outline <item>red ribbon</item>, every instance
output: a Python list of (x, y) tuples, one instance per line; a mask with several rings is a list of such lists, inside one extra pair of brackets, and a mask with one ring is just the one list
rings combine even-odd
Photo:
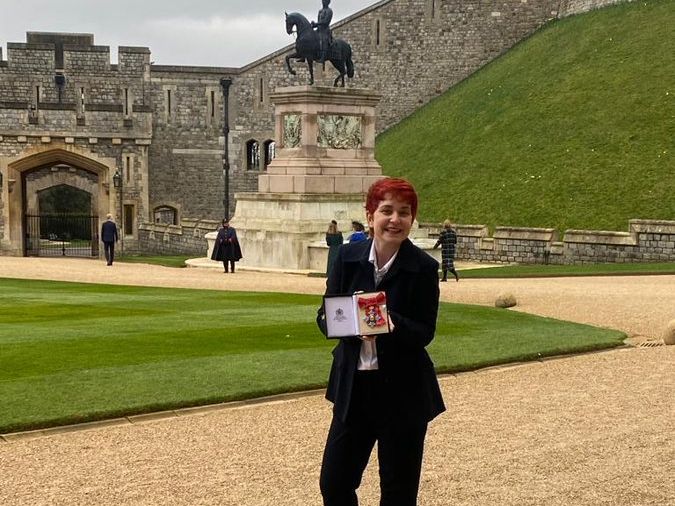
[(372, 297), (358, 297), (358, 304), (361, 309), (362, 308), (373, 305), (377, 305), (382, 304), (386, 302), (386, 296), (383, 292), (379, 292), (376, 296)]

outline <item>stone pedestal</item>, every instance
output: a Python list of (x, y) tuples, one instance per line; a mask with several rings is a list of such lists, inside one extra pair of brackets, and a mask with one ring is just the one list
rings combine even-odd
[(334, 219), (345, 236), (350, 232), (352, 220), (365, 221), (364, 198), (368, 187), (376, 180), (382, 178), (382, 170), (374, 157), (375, 129), (375, 109), (380, 97), (367, 90), (298, 86), (278, 89), (270, 96), (275, 105), (275, 123), (276, 157), (268, 167), (267, 173), (259, 176), (258, 193), (236, 193), (236, 211), (230, 223), (236, 228), (243, 252), (242, 266), (305, 270), (310, 268), (309, 244), (324, 239), (329, 222)]

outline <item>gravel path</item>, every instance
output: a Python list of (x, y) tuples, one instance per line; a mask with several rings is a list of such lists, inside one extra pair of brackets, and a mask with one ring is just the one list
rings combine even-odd
[[(672, 464), (675, 460), (675, 346), (633, 348), (442, 377), (441, 383), (448, 410), (430, 425), (419, 506), (480, 505), (672, 505), (675, 492)], [(214, 410), (153, 420), (141, 418), (115, 426), (0, 442), (0, 505), (87, 505), (91, 504), (279, 506), (320, 505), (317, 480), (322, 448), (330, 417), (330, 406), (319, 392), (257, 404), (233, 405)], [(621, 329), (630, 335), (656, 337), (675, 314), (675, 276), (532, 279), (528, 280), (467, 280), (442, 285), (442, 300), (492, 305), (495, 296), (507, 290), (515, 293), (522, 311)], [(321, 293), (325, 280), (291, 275), (245, 272), (229, 275), (204, 269), (176, 269), (121, 263), (109, 268), (97, 261), (0, 257), (0, 277), (30, 278), (145, 285)], [(361, 505), (377, 505), (377, 465), (372, 462), (361, 489)]]

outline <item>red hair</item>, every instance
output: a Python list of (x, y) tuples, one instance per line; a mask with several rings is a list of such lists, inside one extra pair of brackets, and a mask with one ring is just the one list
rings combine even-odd
[(415, 219), (418, 206), (418, 198), (415, 189), (411, 183), (404, 179), (400, 178), (383, 178), (373, 183), (367, 192), (365, 208), (368, 213), (374, 214), (381, 201), (385, 200), (388, 193), (393, 199), (402, 201), (411, 205), (411, 212), (413, 220)]

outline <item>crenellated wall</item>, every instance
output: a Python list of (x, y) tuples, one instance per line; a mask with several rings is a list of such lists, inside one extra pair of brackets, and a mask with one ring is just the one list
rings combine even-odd
[[(307, 73), (303, 64), (293, 62), (299, 76), (287, 74), (284, 59), (293, 47), (288, 46), (242, 68), (200, 67), (152, 65), (149, 48), (121, 46), (116, 64), (111, 63), (109, 47), (94, 45), (94, 35), (29, 32), (25, 43), (8, 42), (5, 61), (0, 48), (0, 166), (37, 150), (46, 152), (63, 143), (115, 160), (114, 167), (125, 173), (125, 205), (133, 205), (137, 225), (157, 222), (156, 209), (170, 207), (176, 211), (176, 223), (192, 220), (220, 220), (227, 200), (231, 216), (235, 208), (235, 193), (256, 191), (259, 173), (266, 171), (264, 144), (274, 141), (272, 92), (279, 87), (306, 83)], [(370, 89), (384, 96), (377, 108), (377, 132), (383, 131), (509, 49), (553, 19), (615, 3), (619, 0), (382, 0), (333, 25), (334, 35), (352, 43), (357, 77), (348, 86)], [(220, 80), (232, 79), (229, 95), (228, 177), (229, 193), (225, 195), (224, 100)], [(255, 140), (260, 148), (258, 169), (248, 167), (246, 143)], [(317, 65), (316, 80), (318, 85), (331, 85), (336, 73), (328, 63), (324, 73)], [(7, 227), (7, 214), (0, 214), (0, 243)], [(0, 200), (7, 200), (9, 183), (3, 183)], [(307, 17), (313, 19), (317, 12), (306, 12)], [(532, 256), (542, 256), (541, 247)]]

